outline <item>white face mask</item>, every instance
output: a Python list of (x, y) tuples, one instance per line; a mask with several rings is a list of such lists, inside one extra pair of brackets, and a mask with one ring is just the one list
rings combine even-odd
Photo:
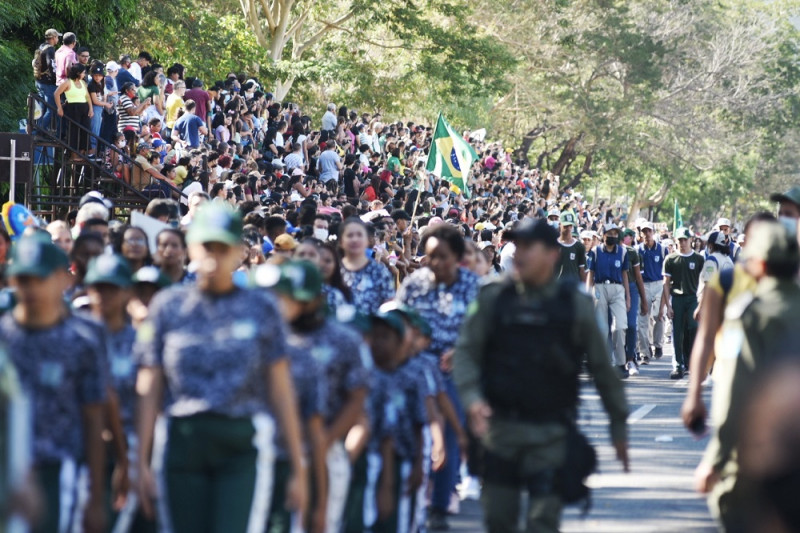
[(548, 224), (552, 227), (556, 229), (559, 229), (560, 225), (559, 221), (548, 221)]
[(121, 148), (126, 146), (126, 142), (125, 140), (121, 140), (118, 144), (119, 147)]
[(328, 239), (329, 235), (329, 231), (327, 229), (321, 228), (314, 228), (313, 233), (313, 234), (315, 238), (324, 242)]

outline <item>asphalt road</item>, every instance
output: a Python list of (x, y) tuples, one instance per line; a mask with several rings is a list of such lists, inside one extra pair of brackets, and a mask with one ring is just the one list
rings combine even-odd
[[(669, 380), (671, 351), (665, 347), (666, 356), (642, 368), (640, 375), (624, 380), (631, 415), (629, 419), (631, 473), (624, 473), (610, 445), (607, 420), (597, 393), (589, 381), (583, 384), (580, 427), (597, 448), (600, 472), (590, 478), (589, 483), (593, 490), (593, 506), (584, 519), (577, 508), (567, 508), (563, 514), (562, 529), (564, 533), (597, 533), (716, 532), (703, 498), (692, 490), (693, 471), (701, 456), (708, 438), (697, 440), (683, 428), (679, 415), (687, 384), (687, 378), (676, 381)], [(451, 532), (483, 532), (479, 502), (467, 500), (462, 502), (460, 514), (450, 518)]]

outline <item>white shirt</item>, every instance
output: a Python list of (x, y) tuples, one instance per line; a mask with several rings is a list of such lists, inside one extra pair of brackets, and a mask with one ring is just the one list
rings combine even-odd
[(500, 266), (505, 272), (509, 272), (513, 271), (513, 260), (515, 253), (516, 248), (514, 242), (508, 242), (503, 248), (500, 253)]
[(338, 123), (336, 115), (330, 111), (326, 111), (322, 118), (321, 125), (321, 130), (326, 131), (335, 130)]
[(142, 73), (141, 66), (135, 61), (128, 67), (128, 71), (137, 81), (142, 82)]

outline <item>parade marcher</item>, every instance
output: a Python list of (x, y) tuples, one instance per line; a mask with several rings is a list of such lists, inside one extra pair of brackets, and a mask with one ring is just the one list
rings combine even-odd
[[(117, 466), (129, 471), (116, 473), (112, 478), (112, 487), (115, 492), (114, 504), (118, 513), (113, 519), (112, 532), (117, 533), (155, 531), (155, 523), (149, 521), (139, 512), (138, 497), (135, 489), (137, 454), (134, 414), (136, 395), (135, 389), (136, 371), (133, 359), (133, 349), (136, 333), (126, 312), (133, 282), (131, 269), (126, 260), (119, 255), (103, 254), (90, 261), (85, 281), (92, 315), (106, 326), (107, 333), (108, 361), (113, 392), (109, 396), (109, 415), (107, 421), (118, 453)], [(119, 486), (120, 479), (131, 484), (129, 493), (126, 486)], [(118, 493), (124, 489), (128, 493)]]
[(647, 301), (641, 271), (640, 257), (634, 247), (636, 232), (631, 229), (624, 229), (623, 234), (623, 244), (626, 248), (629, 264), (628, 276), (630, 297), (631, 303), (628, 309), (625, 345), (627, 370), (630, 376), (639, 375), (636, 350), (637, 346), (638, 320), (645, 320), (647, 313)]
[(750, 232), (741, 258), (746, 269), (758, 282), (755, 292), (730, 303), (726, 312), (717, 351), (719, 355), (714, 369), (715, 384), (712, 396), (712, 436), (702, 460), (695, 473), (696, 488), (701, 492), (709, 493), (709, 507), (726, 532), (758, 531), (758, 525), (748, 523), (744, 514), (749, 492), (739, 475), (738, 441), (740, 434), (739, 429), (746, 406), (749, 390), (758, 374), (772, 361), (783, 355), (794, 355), (796, 348), (796, 326), (800, 317), (800, 287), (795, 281), (800, 263), (800, 249), (795, 235), (790, 235), (781, 224), (773, 222), (757, 222)]
[(663, 262), (668, 254), (665, 247), (654, 239), (655, 232), (652, 223), (644, 221), (639, 228), (645, 240), (637, 248), (641, 263), (641, 270), (647, 307), (647, 317), (641, 317), (638, 323), (638, 337), (640, 360), (643, 365), (649, 363), (651, 357), (658, 358), (663, 357), (664, 322), (658, 318), (663, 287)]
[(327, 467), (327, 503), (321, 507), (326, 518), (324, 532), (333, 533), (340, 531), (348, 487), (351, 477), (350, 463), (344, 445), (345, 436), (363, 414), (363, 407), (367, 396), (372, 360), (366, 345), (357, 333), (327, 316), (325, 306), (326, 298), (323, 288), (323, 281), (318, 268), (308, 261), (290, 261), (281, 265), (281, 280), (274, 288), (282, 297), (282, 303), (288, 298), (298, 304), (301, 309), (290, 322), (291, 330), (289, 341), (291, 353), (301, 351), (309, 355), (319, 368), (320, 380), (324, 382), (322, 401), (324, 408), (322, 413), (326, 438), (323, 460)]
[[(620, 243), (618, 227), (614, 223), (606, 225), (602, 244), (595, 247), (588, 255), (587, 263), (589, 268), (586, 281), (587, 292), (594, 295), (596, 312), (601, 331), (607, 334), (610, 326), (613, 365), (617, 368), (620, 377), (625, 379), (629, 375), (625, 365), (625, 331), (627, 327), (627, 313), (632, 305), (628, 278), (629, 262), (626, 248)], [(612, 319), (609, 326), (609, 314)]]
[(800, 186), (796, 186), (783, 193), (775, 193), (770, 196), (770, 201), (779, 203), (778, 216), (780, 221), (786, 225), (790, 230), (793, 225), (796, 232), (796, 222), (800, 217)]
[(658, 319), (663, 319), (665, 306), (667, 310), (667, 318), (672, 319), (674, 355), (670, 379), (681, 379), (689, 369), (689, 358), (697, 330), (697, 322), (693, 316), (697, 307), (697, 293), (700, 275), (703, 268), (704, 260), (702, 256), (691, 249), (691, 233), (688, 228), (677, 228), (676, 235), (680, 250), (669, 255), (664, 261), (663, 276), (663, 290)]
[(339, 241), (343, 255), (341, 265), (341, 271), (345, 285), (351, 290), (353, 303), (357, 310), (366, 315), (376, 312), (382, 303), (392, 299), (395, 293), (394, 283), (388, 269), (382, 264), (367, 256), (368, 238), (367, 224), (357, 217), (351, 217), (344, 221), (340, 227)]
[(715, 273), (725, 270), (732, 269), (734, 265), (730, 253), (729, 239), (722, 231), (714, 231), (709, 234), (707, 242), (706, 256), (699, 282), (697, 291), (698, 309), (695, 313), (695, 318), (702, 307), (703, 297), (706, 284), (711, 280)]
[(727, 245), (729, 248), (729, 256), (734, 260), (739, 257), (740, 248), (736, 241), (731, 237), (731, 229), (732, 225), (730, 219), (724, 217), (717, 219), (716, 226), (717, 230), (725, 235), (727, 239)]
[[(32, 400), (33, 432), (32, 459), (35, 473), (43, 490), (46, 508), (44, 521), (36, 530), (45, 533), (57, 533), (83, 524), (83, 530), (89, 533), (103, 533), (107, 522), (105, 494), (105, 446), (102, 440), (109, 378), (105, 335), (101, 324), (72, 313), (64, 303), (63, 296), (70, 283), (67, 255), (50, 241), (49, 235), (33, 234), (19, 239), (12, 248), (11, 263), (6, 270), (11, 286), (15, 288), (17, 302), (12, 311), (0, 318), (0, 339), (6, 346), (18, 373), (23, 390)], [(88, 466), (88, 502), (78, 502), (77, 486), (85, 484)]]
[(573, 233), (576, 223), (574, 214), (570, 211), (566, 211), (560, 214), (560, 235), (559, 242), (561, 245), (561, 255), (556, 268), (557, 278), (562, 279), (570, 278), (578, 280), (582, 283), (585, 283), (586, 277), (586, 251), (581, 242), (574, 238)]
[(451, 376), (453, 352), (459, 329), (469, 306), (475, 299), (480, 284), (477, 276), (460, 265), (466, 246), (460, 232), (453, 226), (441, 224), (426, 232), (422, 242), (428, 261), (428, 267), (417, 270), (404, 281), (397, 294), (397, 301), (415, 310), (433, 329), (432, 341), (424, 357), (434, 358), (444, 375), (444, 383), (449, 402), (440, 402), (440, 407), (447, 421), (445, 429), (445, 453), (447, 458), (443, 467), (432, 475), (434, 485), (430, 515), (431, 523), (438, 528), (445, 527), (448, 507), (457, 482), (461, 451), (467, 439), (463, 430), (463, 411)]
[(315, 359), (311, 351), (319, 346), (304, 335), (324, 324), (324, 310), (321, 305), (321, 277), (314, 265), (304, 261), (286, 261), (279, 266), (265, 265), (256, 270), (256, 284), (273, 288), (278, 295), (281, 313), (293, 329), (287, 340), (291, 372), (297, 396), (298, 408), (305, 432), (306, 453), (311, 468), (314, 500), (310, 505), (310, 519), (292, 514), (286, 507), (286, 490), (290, 472), (290, 462), (281, 438), (275, 440), (278, 450), (275, 468), (275, 478), (268, 529), (268, 533), (287, 533), (300, 530), (321, 533), (326, 531), (326, 508), (328, 500), (329, 480), (326, 465), (327, 440), (323, 417), (326, 407), (327, 384), (322, 367)]
[[(267, 292), (242, 289), (233, 284), (233, 274), (242, 260), (242, 223), (240, 215), (221, 204), (211, 203), (201, 207), (187, 234), (190, 258), (198, 265), (196, 286), (173, 287), (159, 293), (152, 302), (148, 319), (138, 330), (135, 351), (140, 366), (137, 379), (140, 489), (143, 509), (151, 516), (154, 500), (158, 499), (159, 523), (178, 533), (263, 531), (267, 521), (272, 484), (274, 413), (280, 424), (293, 470), (287, 496), (288, 506), (303, 515), (307, 494), (307, 475), (303, 456), (298, 415), (288, 361), (285, 328), (274, 300)], [(148, 453), (152, 448), (153, 468)], [(156, 421), (159, 410), (164, 414)]]
[(571, 467), (565, 458), (567, 434), (575, 419), (579, 392), (580, 354), (586, 354), (590, 371), (610, 417), (611, 438), (618, 458), (628, 471), (626, 423), (627, 407), (622, 386), (609, 362), (605, 333), (598, 328), (591, 301), (575, 284), (555, 280), (555, 269), (560, 253), (557, 232), (543, 221), (526, 221), (510, 234), (516, 243), (515, 274), (484, 286), (469, 311), (456, 346), (454, 377), (475, 435), (481, 437), (486, 448), (486, 466), (483, 491), (484, 518), (488, 533), (505, 533), (517, 531), (521, 489), (528, 488), (530, 501), (526, 532), (557, 532), (559, 528), (562, 507), (557, 471)]

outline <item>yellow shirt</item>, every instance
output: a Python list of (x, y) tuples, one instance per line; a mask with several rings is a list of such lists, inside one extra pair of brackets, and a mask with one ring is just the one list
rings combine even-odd
[(64, 93), (67, 103), (90, 103), (90, 100), (86, 84), (85, 82), (68, 80), (68, 89)]
[(168, 128), (172, 128), (177, 118), (178, 111), (184, 107), (184, 101), (182, 97), (173, 92), (168, 98), (166, 104), (166, 114), (165, 123)]

